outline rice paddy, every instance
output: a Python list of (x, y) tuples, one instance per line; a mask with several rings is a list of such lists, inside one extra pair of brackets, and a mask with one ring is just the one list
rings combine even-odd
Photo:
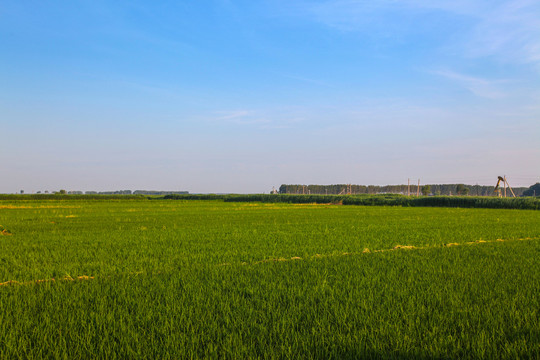
[(444, 358), (532, 358), (540, 356), (540, 212), (536, 210), (439, 208), (241, 202), (126, 199), (128, 200), (2, 200), (0, 204), (0, 358), (7, 358)]

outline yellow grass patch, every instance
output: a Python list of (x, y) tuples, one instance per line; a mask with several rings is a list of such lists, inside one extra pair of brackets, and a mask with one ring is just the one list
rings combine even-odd
[(238, 211), (239, 210), (243, 211), (248, 210), (257, 210), (278, 209), (283, 209), (283, 207), (272, 203), (259, 204), (255, 204), (249, 203), (250, 204), (245, 204), (234, 208), (234, 210)]
[(61, 209), (76, 208), (80, 208), (80, 206), (63, 206), (43, 205), (37, 206), (17, 205), (0, 205), (0, 209)]
[(77, 279), (80, 280), (90, 280), (95, 278), (93, 276), (81, 275), (83, 276), (78, 276)]
[(294, 203), (296, 204), (291, 204), (296, 207), (309, 206), (323, 206), (334, 205), (336, 204), (328, 203)]
[(417, 248), (415, 246), (401, 245), (397, 245), (392, 249), (396, 250), (401, 249), (413, 249)]
[(8, 236), (12, 235), (11, 231), (10, 231), (6, 229), (1, 225), (0, 226), (0, 235), (7, 236)]
[[(15, 280), (11, 280), (1, 283), (0, 282), (0, 286), (4, 286), (25, 285), (38, 284), (50, 282), (56, 282), (57, 280), (57, 279), (53, 278), (49, 279), (41, 279), (23, 282), (20, 282)], [(69, 275), (67, 275), (62, 278), (58, 279), (59, 282), (60, 281), (72, 281), (79, 280), (81, 281), (92, 280), (95, 278), (92, 276), (82, 275), (75, 278), (74, 278)]]
[(0, 286), (3, 286), (18, 285), (22, 283), (18, 283), (20, 282), (13, 280), (9, 280), (11, 281), (5, 281), (7, 282), (0, 283)]
[(55, 281), (54, 277), (53, 279), (44, 279), (36, 280), (35, 282), (36, 284), (48, 282), (53, 281)]

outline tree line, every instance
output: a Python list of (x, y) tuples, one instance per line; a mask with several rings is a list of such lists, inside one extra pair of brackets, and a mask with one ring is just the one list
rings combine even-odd
[(223, 197), (224, 202), (257, 202), (280, 203), (317, 203), (328, 204), (335, 203), (345, 205), (380, 206), (433, 207), (485, 208), (506, 209), (523, 209), (536, 210), (540, 209), (540, 198), (526, 197), (511, 198), (460, 196), (448, 196), (412, 197), (397, 194), (361, 195), (289, 195), (254, 194), (250, 195), (232, 195)]
[[(316, 194), (320, 195), (369, 194), (397, 194), (408, 195), (408, 185), (387, 185), (383, 186), (371, 185), (342, 184), (324, 185), (282, 184), (278, 190), (280, 194)], [(417, 185), (410, 185), (410, 191), (411, 195), (416, 195), (417, 191), (422, 195), (459, 195), (482, 196), (494, 196), (494, 186), (478, 185), (452, 184), (428, 184), (421, 186), (418, 190)], [(516, 196), (520, 196), (529, 188), (523, 187), (512, 188)]]
[(119, 190), (115, 191), (104, 191), (100, 192), (92, 191), (86, 191), (85, 194), (90, 195), (161, 195), (182, 194), (188, 194), (188, 191), (171, 191), (141, 190), (137, 190), (133, 191), (129, 190)]

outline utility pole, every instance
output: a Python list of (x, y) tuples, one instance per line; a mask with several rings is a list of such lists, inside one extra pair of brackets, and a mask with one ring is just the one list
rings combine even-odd
[(504, 174), (504, 197), (506, 198), (507, 195), (506, 190), (507, 180), (506, 182), (506, 177)]
[(514, 194), (513, 190), (508, 182), (507, 183), (506, 177), (505, 175), (504, 179), (505, 177), (505, 182), (508, 187), (508, 188), (512, 194), (514, 198), (515, 196), (516, 198), (515, 192)]
[(407, 192), (407, 196), (410, 196), (410, 178), (408, 178), (408, 183)]
[(420, 183), (420, 179), (418, 179), (417, 192), (417, 198), (419, 195), (419, 189)]

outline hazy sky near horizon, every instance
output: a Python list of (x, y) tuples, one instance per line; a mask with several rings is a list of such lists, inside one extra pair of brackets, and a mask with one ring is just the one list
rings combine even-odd
[(536, 0), (372, 0), (150, 1), (22, 1), (0, 0), (0, 192), (72, 190), (186, 190), (192, 192), (267, 192), (281, 184), (401, 184), (419, 179), (424, 183), (459, 183), (495, 185), (498, 175), (506, 175), (512, 186), (527, 186), (540, 181), (540, 2)]

